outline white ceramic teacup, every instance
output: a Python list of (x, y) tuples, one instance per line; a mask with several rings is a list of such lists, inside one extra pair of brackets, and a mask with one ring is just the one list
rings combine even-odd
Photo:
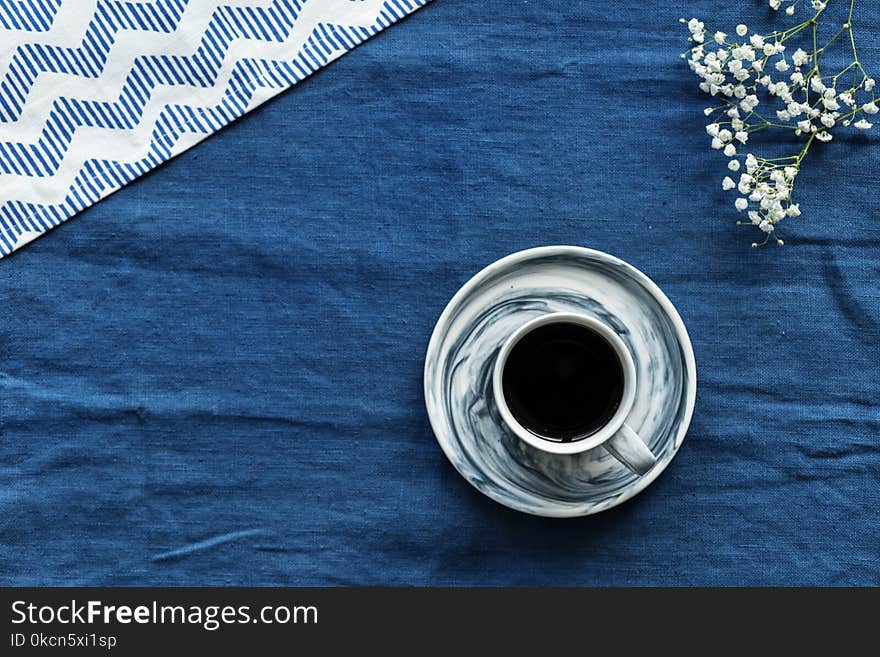
[[(495, 364), (493, 374), (493, 388), (495, 400), (503, 421), (514, 434), (527, 444), (539, 450), (554, 454), (578, 454), (602, 446), (622, 463), (637, 474), (645, 474), (655, 465), (656, 458), (644, 441), (625, 422), (632, 408), (636, 393), (636, 370), (632, 356), (623, 340), (611, 327), (596, 318), (576, 313), (548, 313), (526, 323), (514, 332), (503, 344)], [(503, 389), (503, 376), (505, 365), (514, 346), (524, 337), (539, 327), (556, 323), (567, 323), (580, 325), (590, 329), (603, 338), (613, 348), (623, 371), (623, 383), (622, 396), (612, 417), (597, 430), (583, 438), (567, 442), (562, 442), (542, 436), (527, 428), (517, 421), (509, 408)]]

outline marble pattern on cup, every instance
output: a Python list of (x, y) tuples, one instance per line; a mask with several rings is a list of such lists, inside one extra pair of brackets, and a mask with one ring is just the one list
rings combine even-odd
[[(665, 469), (682, 444), (693, 410), (696, 385), (693, 352), (683, 323), (670, 302), (650, 279), (627, 263), (603, 253), (578, 247), (542, 247), (510, 255), (482, 270), (457, 293), (441, 316), (430, 342), (425, 367), (425, 393), (427, 409), (435, 435), (447, 457), (464, 478), (489, 497), (512, 508), (537, 515), (556, 516), (588, 515), (614, 506), (643, 490)], [(626, 421), (647, 443), (659, 460), (652, 470), (639, 478), (600, 446), (579, 455), (553, 455), (529, 447), (506, 428), (499, 415), (492, 394), (492, 371), (497, 354), (508, 336), (528, 320), (550, 312), (578, 312), (598, 318), (616, 330), (632, 353), (637, 371), (636, 400)]]

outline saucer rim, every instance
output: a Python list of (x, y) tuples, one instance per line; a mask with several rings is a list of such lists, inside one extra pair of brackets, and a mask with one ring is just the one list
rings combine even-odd
[[(548, 245), (524, 249), (507, 255), (487, 265), (464, 283), (447, 303), (435, 324), (427, 347), (423, 372), (423, 397), (430, 425), (435, 439), (449, 462), (458, 474), (480, 493), (499, 504), (519, 512), (541, 517), (568, 518), (589, 516), (615, 507), (638, 495), (659, 477), (674, 459), (683, 443), (691, 422), (695, 406), (697, 385), (695, 356), (689, 334), (676, 308), (658, 285), (643, 272), (633, 265), (609, 253), (586, 247), (571, 245)], [(440, 327), (449, 323), (449, 318), (462, 299), (466, 297), (486, 279), (494, 275), (497, 271), (526, 261), (556, 255), (569, 255), (579, 258), (589, 258), (599, 260), (625, 268), (644, 286), (659, 303), (670, 319), (676, 331), (682, 350), (689, 382), (686, 391), (686, 409), (670, 454), (623, 492), (610, 500), (592, 505), (586, 509), (563, 507), (542, 509), (540, 513), (534, 510), (514, 506), (482, 489), (477, 483), (458, 469), (453, 455), (441, 438), (437, 420), (428, 402), (430, 385), (428, 367), (432, 353), (436, 353), (445, 335), (440, 332)]]

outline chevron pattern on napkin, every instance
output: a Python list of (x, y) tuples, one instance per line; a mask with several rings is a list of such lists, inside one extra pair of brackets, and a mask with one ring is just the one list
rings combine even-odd
[(158, 0), (138, 2), (115, 0), (0, 0), (0, 254), (1, 258), (181, 152), (337, 58), (431, 0)]

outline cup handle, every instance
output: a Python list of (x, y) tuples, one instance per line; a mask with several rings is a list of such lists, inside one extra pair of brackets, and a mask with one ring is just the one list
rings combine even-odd
[(616, 459), (638, 475), (644, 475), (653, 467), (657, 459), (642, 439), (628, 425), (624, 424), (619, 431), (608, 440), (603, 445)]

